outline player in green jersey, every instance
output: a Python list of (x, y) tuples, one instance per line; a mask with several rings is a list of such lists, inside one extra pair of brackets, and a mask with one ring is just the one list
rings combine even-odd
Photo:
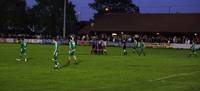
[(122, 42), (123, 51), (123, 55), (127, 55), (128, 54), (127, 49), (127, 43), (125, 38)]
[(72, 36), (70, 36), (69, 41), (69, 54), (68, 61), (69, 59), (68, 64), (72, 63), (71, 62), (73, 57), (74, 61), (74, 64), (78, 64), (76, 54), (75, 56), (76, 50), (76, 44), (74, 40), (74, 37)]
[(143, 54), (144, 57), (146, 55), (144, 51), (144, 47), (145, 47), (143, 40), (141, 40), (141, 42), (139, 44), (139, 53), (138, 54), (139, 56)]
[(138, 55), (137, 46), (138, 48), (138, 43), (136, 39), (134, 39), (134, 42), (132, 47), (132, 51), (133, 53), (137, 53)]
[(187, 56), (190, 57), (193, 55), (195, 55), (197, 58), (197, 54), (196, 50), (197, 50), (195, 42), (193, 42), (191, 48), (190, 46), (191, 51), (189, 55)]
[(58, 44), (57, 39), (54, 38), (53, 40), (54, 46), (54, 47), (53, 59), (52, 59), (54, 62), (54, 68), (59, 68), (58, 57), (58, 48), (59, 48)]
[(27, 54), (27, 44), (24, 40), (24, 38), (21, 38), (20, 41), (21, 42), (20, 45), (20, 54), (19, 58), (15, 59), (18, 61), (25, 60), (23, 61), (27, 62), (27, 56), (26, 58)]

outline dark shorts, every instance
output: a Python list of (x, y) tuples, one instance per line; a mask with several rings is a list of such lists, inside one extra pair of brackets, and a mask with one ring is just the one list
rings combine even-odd
[(197, 52), (195, 51), (197, 50), (192, 50), (193, 53)]
[(26, 55), (26, 50), (24, 49), (23, 48), (20, 52), (21, 54)]
[(76, 55), (75, 54), (75, 51), (69, 51), (69, 55), (72, 56)]
[(126, 49), (126, 46), (123, 46), (123, 49)]
[(100, 45), (98, 49), (100, 49), (100, 50), (104, 48), (101, 46)]
[(97, 47), (94, 45), (92, 45), (92, 49), (95, 49)]

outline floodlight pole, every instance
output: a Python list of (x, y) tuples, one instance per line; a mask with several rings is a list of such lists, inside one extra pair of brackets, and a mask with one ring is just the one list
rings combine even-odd
[(67, 37), (66, 36), (66, 0), (64, 0), (64, 13), (63, 20), (64, 18), (63, 23), (63, 38)]

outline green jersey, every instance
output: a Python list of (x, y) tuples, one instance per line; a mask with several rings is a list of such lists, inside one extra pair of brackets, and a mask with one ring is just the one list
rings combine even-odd
[(191, 47), (192, 52), (193, 51), (196, 51), (196, 44), (194, 42)]
[(76, 49), (75, 51), (76, 46), (75, 42), (72, 40), (70, 40), (69, 45), (69, 55), (71, 56), (75, 55), (75, 53)]
[(76, 47), (75, 41), (70, 41), (69, 44), (69, 48), (70, 50), (74, 50)]
[(23, 41), (22, 40), (20, 46), (21, 50), (26, 50), (27, 46), (27, 43)]
[(133, 47), (133, 48), (137, 48), (138, 44), (136, 40), (134, 40)]
[(57, 55), (58, 53), (58, 44), (59, 43), (55, 42), (54, 47), (54, 55)]
[(23, 40), (21, 40), (20, 47), (20, 58), (15, 59), (18, 61), (20, 61), (22, 59), (26, 60), (25, 61), (26, 63), (27, 59), (26, 57), (27, 53), (26, 54), (27, 50), (27, 43)]
[(190, 46), (191, 51), (188, 57), (192, 57), (190, 56), (195, 55), (197, 58), (197, 54), (196, 50), (197, 50), (195, 42), (194, 44), (193, 42), (191, 48)]
[(26, 55), (27, 43), (23, 41), (21, 41), (20, 48), (20, 52), (22, 55)]
[(144, 42), (140, 42), (140, 48), (143, 49), (144, 49)]
[(138, 54), (139, 56), (143, 54), (145, 57), (146, 54), (144, 52), (144, 46), (145, 48), (144, 42), (140, 42), (139, 49), (139, 53)]

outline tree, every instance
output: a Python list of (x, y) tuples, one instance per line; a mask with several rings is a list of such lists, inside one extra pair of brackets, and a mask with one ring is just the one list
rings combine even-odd
[[(39, 26), (43, 29), (45, 29), (44, 33), (46, 34), (53, 35), (61, 35), (63, 31), (62, 32), (63, 24), (63, 20), (64, 8), (63, 10), (64, 4), (64, 0), (36, 0), (37, 4), (38, 5), (33, 6), (33, 7), (30, 11), (29, 19), (29, 23), (33, 23), (29, 25), (32, 25)], [(68, 32), (73, 30), (77, 22), (77, 21), (74, 8), (75, 7), (72, 3), (67, 1), (67, 5), (66, 9), (67, 9), (66, 15), (66, 19), (67, 23), (66, 22), (67, 29), (66, 29)]]
[(95, 0), (95, 1), (94, 3), (90, 3), (89, 6), (93, 9), (97, 11), (97, 15), (102, 15), (108, 13), (139, 13), (139, 7), (132, 3), (132, 0)]
[[(0, 28), (1, 32), (3, 30), (7, 32), (9, 31), (7, 30), (24, 30), (24, 27), (26, 26), (24, 26), (26, 22), (26, 4), (25, 0), (0, 0)], [(14, 31), (17, 32), (21, 32), (19, 31)]]

